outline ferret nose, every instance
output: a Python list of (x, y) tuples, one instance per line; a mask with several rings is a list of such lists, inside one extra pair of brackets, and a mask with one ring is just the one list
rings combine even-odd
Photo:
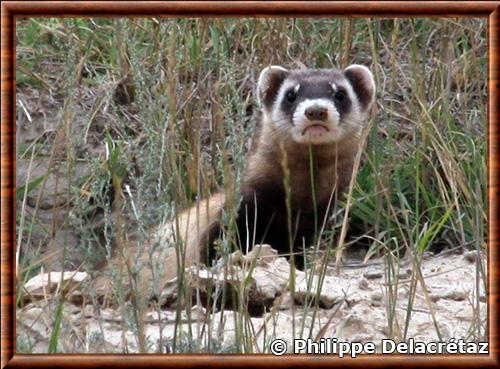
[(327, 119), (328, 113), (327, 108), (319, 106), (311, 106), (305, 110), (305, 114), (308, 119), (312, 121), (324, 121)]

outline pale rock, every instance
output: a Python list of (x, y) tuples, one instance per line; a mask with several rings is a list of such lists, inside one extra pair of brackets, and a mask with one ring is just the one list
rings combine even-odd
[(52, 272), (40, 274), (30, 279), (23, 287), (23, 298), (26, 303), (26, 301), (37, 300), (43, 298), (49, 298), (55, 293), (61, 293), (59, 292), (69, 293), (67, 296), (68, 300), (78, 302), (82, 300), (82, 295), (81, 290), (78, 290), (84, 282), (88, 282), (90, 278), (89, 274), (85, 272), (69, 271), (64, 272)]

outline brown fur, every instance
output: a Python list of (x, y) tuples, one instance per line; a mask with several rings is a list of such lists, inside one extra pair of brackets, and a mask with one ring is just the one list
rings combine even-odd
[[(296, 260), (299, 267), (304, 266), (301, 254), (301, 248), (303, 244), (309, 245), (314, 235), (327, 216), (328, 210), (333, 208), (337, 199), (348, 187), (351, 177), (356, 153), (359, 148), (360, 135), (354, 135), (347, 141), (322, 145), (306, 146), (273, 134), (268, 125), (264, 122), (263, 127), (254, 152), (250, 153), (247, 163), (246, 175), (242, 187), (243, 200), (240, 206), (239, 223), (240, 232), (249, 223), (249, 219), (242, 219), (248, 212), (242, 212), (243, 207), (254, 208), (255, 199), (257, 199), (257, 210), (261, 210), (257, 217), (257, 224), (250, 222), (256, 228), (258, 236), (249, 243), (269, 243), (281, 253), (288, 254), (292, 251), (297, 253)], [(288, 181), (291, 201), (292, 230), (288, 229), (288, 213), (285, 202), (284, 166), (287, 162)], [(292, 246), (288, 241), (290, 232), (295, 236)], [(311, 161), (314, 186), (314, 192), (311, 180)], [(242, 244), (248, 243), (244, 236)], [(252, 234), (252, 225), (249, 230)]]
[(355, 156), (359, 146), (359, 136), (354, 136), (347, 142), (335, 143), (308, 147), (291, 141), (284, 142), (270, 131), (268, 125), (264, 124), (262, 132), (259, 136), (255, 150), (248, 158), (247, 170), (243, 187), (253, 186), (264, 181), (270, 182), (279, 186), (283, 185), (283, 160), (286, 155), (290, 177), (292, 200), (296, 205), (301, 204), (311, 196), (310, 181), (310, 148), (313, 160), (313, 171), (315, 182), (315, 195), (318, 202), (322, 203), (330, 198), (332, 191), (335, 187), (337, 192), (342, 193), (348, 185), (350, 180)]
[[(364, 109), (358, 112), (360, 120), (350, 126), (350, 132), (339, 141), (310, 145), (296, 142), (291, 135), (284, 134), (288, 126), (281, 124), (278, 130), (269, 120), (271, 115), (260, 113), (256, 139), (248, 155), (246, 172), (241, 189), (241, 202), (239, 206), (236, 222), (240, 248), (250, 247), (259, 243), (269, 243), (282, 254), (297, 253), (299, 266), (303, 266), (303, 261), (300, 257), (302, 245), (309, 245), (336, 200), (347, 188), (351, 179), (355, 157), (359, 149), (363, 122), (374, 98), (374, 87), (364, 73), (364, 69), (347, 68), (346, 75), (354, 86), (358, 98)], [(201, 263), (209, 263), (218, 256), (212, 243), (224, 232), (221, 217), (228, 196), (223, 193), (218, 193), (185, 211), (172, 221), (159, 227), (153, 240), (136, 251), (134, 260), (138, 260), (141, 268), (138, 275), (137, 290), (145, 296), (157, 296), (168, 282), (178, 275), (178, 267), (186, 268)], [(266, 106), (268, 113), (274, 98), (288, 72), (281, 67), (271, 69), (270, 78), (260, 78), (259, 85), (261, 100)], [(341, 79), (342, 71), (312, 71), (313, 75), (330, 76), (334, 73)], [(309, 78), (308, 72), (292, 73), (293, 78)], [(285, 200), (290, 193), (290, 208)], [(121, 260), (119, 256), (113, 260)]]
[[(225, 201), (225, 194), (217, 193), (207, 199), (202, 200), (196, 205), (182, 212), (172, 221), (159, 227), (152, 238), (138, 247), (125, 248), (124, 253), (116, 252), (107, 267), (118, 271), (121, 284), (127, 291), (127, 295), (139, 294), (142, 299), (160, 295), (162, 290), (168, 282), (178, 277), (178, 266), (182, 266), (182, 270), (200, 263), (203, 259), (203, 253), (200, 249), (201, 245), (207, 244), (206, 231), (220, 219), (220, 213)], [(111, 277), (103, 275), (94, 281), (94, 289), (107, 300), (114, 300), (111, 295), (114, 295)], [(139, 271), (136, 278), (132, 277), (132, 269), (138, 267)]]

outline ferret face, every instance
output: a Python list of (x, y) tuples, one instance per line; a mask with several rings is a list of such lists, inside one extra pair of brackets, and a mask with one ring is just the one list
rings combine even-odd
[(365, 66), (353, 65), (341, 71), (335, 69), (303, 70), (295, 70), (289, 71), (281, 67), (273, 66), (265, 68), (260, 75), (258, 86), (258, 93), (264, 116), (264, 124), (270, 125), (271, 132), (279, 135), (284, 140), (289, 139), (298, 143), (318, 145), (339, 142), (350, 137), (359, 135), (364, 124), (368, 113), (374, 102), (375, 86), (371, 72)]

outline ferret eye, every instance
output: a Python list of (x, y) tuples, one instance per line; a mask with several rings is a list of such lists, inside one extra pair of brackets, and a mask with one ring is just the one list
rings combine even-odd
[(340, 102), (344, 101), (344, 100), (346, 97), (346, 93), (343, 91), (337, 91), (334, 96), (336, 100)]
[(296, 92), (293, 90), (289, 90), (286, 94), (286, 98), (288, 102), (292, 103), (296, 100), (297, 96)]

